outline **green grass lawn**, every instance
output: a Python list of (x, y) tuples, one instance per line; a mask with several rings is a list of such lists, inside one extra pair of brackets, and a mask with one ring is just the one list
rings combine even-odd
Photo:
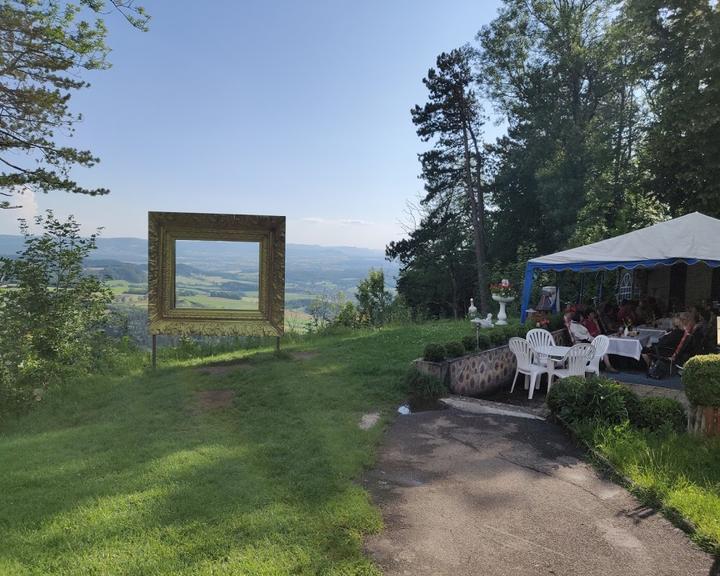
[(632, 481), (636, 494), (645, 502), (653, 506), (666, 509), (672, 517), (678, 515), (692, 522), (695, 529), (691, 535), (703, 548), (720, 555), (720, 438), (708, 439), (682, 434), (654, 434), (628, 428), (599, 426), (594, 432), (592, 442), (598, 450), (610, 460), (614, 466)]
[[(236, 369), (203, 373), (201, 361), (162, 365), (155, 373), (138, 367), (125, 376), (96, 376), (52, 393), (33, 412), (0, 428), (0, 575), (95, 574), (99, 575), (376, 574), (374, 567), (362, 552), (362, 535), (381, 530), (381, 517), (357, 482), (364, 468), (371, 465), (383, 426), (393, 414), (402, 394), (399, 385), (411, 359), (418, 357), (427, 341), (444, 342), (471, 333), (468, 323), (441, 322), (306, 339), (278, 355), (266, 350), (238, 353), (212, 359), (240, 360)], [(208, 390), (232, 390), (236, 396), (226, 408), (203, 408), (198, 396)], [(365, 432), (357, 427), (363, 413), (381, 410), (382, 424)], [(290, 353), (300, 351), (315, 353), (296, 360)]]

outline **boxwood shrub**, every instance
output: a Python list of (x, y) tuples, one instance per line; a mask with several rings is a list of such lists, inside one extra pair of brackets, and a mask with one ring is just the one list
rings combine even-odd
[(720, 406), (720, 354), (711, 354), (692, 357), (685, 364), (682, 376), (682, 381), (687, 398), (694, 406), (711, 406), (716, 407)]
[(465, 355), (465, 348), (462, 342), (458, 341), (450, 341), (445, 344), (445, 350), (447, 358), (456, 358)]
[(487, 333), (480, 332), (478, 339), (479, 346), (478, 350), (486, 350), (492, 347), (492, 344), (490, 338)]
[(667, 427), (677, 432), (681, 432), (685, 430), (687, 425), (687, 418), (685, 409), (681, 403), (674, 399), (663, 397), (648, 397), (640, 400), (640, 409), (635, 418), (631, 418), (631, 423), (640, 428), (652, 430), (658, 430)]
[(432, 362), (442, 362), (446, 357), (446, 351), (445, 347), (441, 344), (435, 343), (428, 343), (425, 347), (423, 357), (424, 360)]
[(467, 335), (462, 338), (462, 342), (463, 346), (467, 352), (474, 352), (477, 348), (477, 341), (476, 336), (472, 335)]

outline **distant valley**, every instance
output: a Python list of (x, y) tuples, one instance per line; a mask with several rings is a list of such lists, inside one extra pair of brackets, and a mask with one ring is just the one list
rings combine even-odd
[[(185, 307), (251, 309), (257, 307), (257, 280), (258, 258), (257, 245), (222, 242), (183, 242), (182, 251), (178, 246), (176, 267), (178, 306)], [(286, 306), (289, 317), (301, 322), (307, 319), (307, 308), (315, 297), (325, 294), (332, 297), (342, 291), (351, 300), (358, 283), (365, 277), (371, 268), (384, 270), (388, 288), (393, 290), (398, 269), (397, 263), (385, 261), (383, 251), (350, 247), (330, 247), (295, 244), (288, 244), (286, 250)], [(86, 269), (104, 279), (113, 290), (118, 304), (132, 308), (147, 308), (147, 240), (135, 238), (99, 238), (97, 249), (86, 262)], [(0, 235), (0, 256), (14, 257), (23, 245), (23, 237), (16, 235)]]

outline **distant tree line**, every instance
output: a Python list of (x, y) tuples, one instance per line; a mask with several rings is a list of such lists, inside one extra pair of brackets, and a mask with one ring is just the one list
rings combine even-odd
[[(506, 0), (495, 19), (477, 34), (475, 43), (441, 54), (423, 81), (428, 90), (428, 101), (410, 111), (419, 136), (432, 147), (419, 156), (425, 191), (417, 210), (417, 221), (405, 239), (387, 245), (386, 256), (401, 263), (397, 289), (415, 312), (439, 316), (462, 315), (472, 295), (483, 312), (489, 308), (487, 284), (504, 276), (519, 282), (523, 262), (532, 257), (591, 242), (696, 210), (720, 217), (720, 8), (710, 0), (669, 1), (665, 0)], [(488, 119), (482, 103), (508, 127), (505, 135), (494, 142), (483, 141), (483, 125)]]

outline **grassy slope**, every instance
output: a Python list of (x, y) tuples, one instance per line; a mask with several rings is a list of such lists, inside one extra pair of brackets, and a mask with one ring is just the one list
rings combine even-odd
[(621, 472), (633, 481), (637, 495), (646, 503), (679, 514), (692, 522), (695, 528), (692, 534), (693, 539), (706, 549), (720, 555), (720, 438), (708, 439), (682, 434), (661, 435), (631, 429), (598, 427), (593, 440), (596, 446)]
[[(266, 351), (234, 354), (233, 358), (247, 357), (246, 365), (225, 374), (203, 374), (190, 364), (166, 366), (154, 373), (137, 370), (124, 377), (98, 377), (66, 387), (29, 415), (7, 425), (0, 433), (0, 574), (138, 574), (370, 574), (375, 570), (362, 553), (362, 534), (381, 529), (381, 519), (355, 481), (372, 460), (382, 427), (361, 431), (357, 425), (362, 413), (380, 409), (386, 422), (401, 396), (397, 386), (409, 363), (429, 340), (446, 341), (471, 332), (466, 323), (443, 322), (308, 340), (286, 349), (318, 352), (315, 358), (300, 360)], [(200, 411), (196, 396), (198, 390), (231, 388), (238, 393), (230, 409)]]

